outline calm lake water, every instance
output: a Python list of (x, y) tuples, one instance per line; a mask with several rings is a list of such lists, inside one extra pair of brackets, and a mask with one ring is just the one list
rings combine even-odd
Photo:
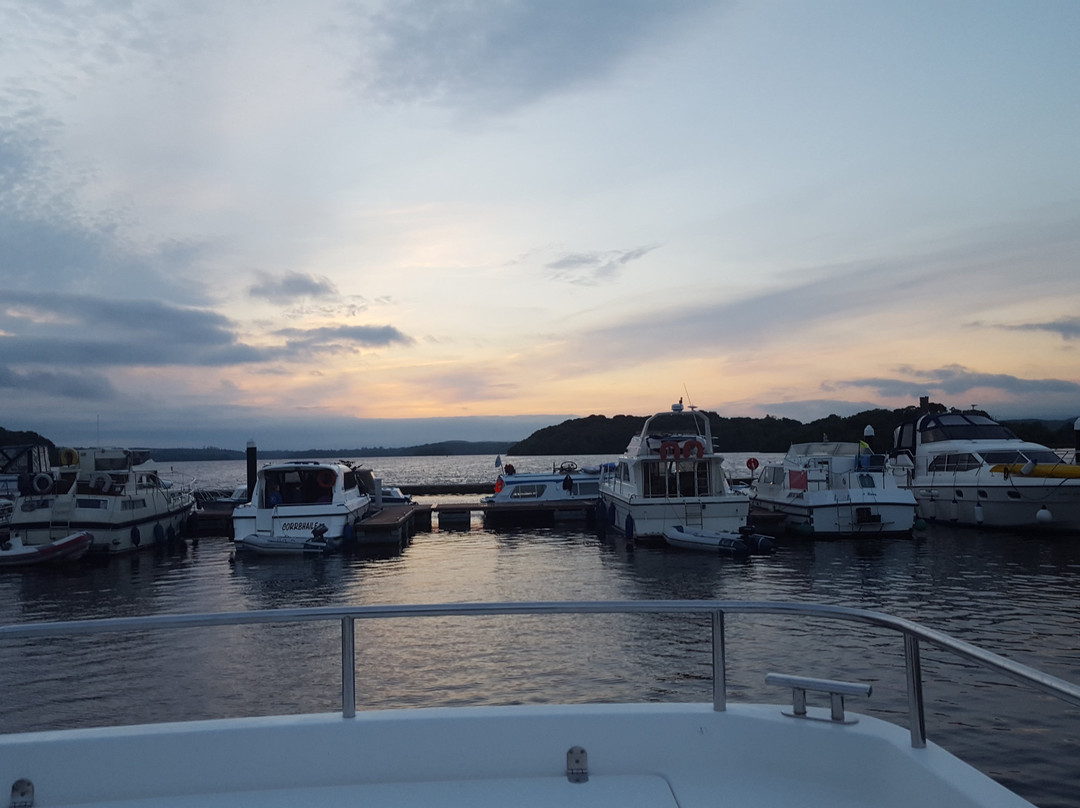
[[(879, 610), (912, 619), (1071, 681), (1080, 683), (1080, 536), (1051, 538), (933, 526), (908, 539), (813, 542), (782, 539), (775, 555), (735, 562), (706, 554), (628, 545), (618, 537), (603, 539), (583, 526), (491, 531), (476, 517), (468, 530), (420, 532), (401, 554), (232, 560), (232, 544), (224, 538), (204, 538), (180, 554), (139, 554), (60, 569), (0, 573), (0, 624), (115, 616), (333, 605), (530, 600), (677, 599), (778, 600), (827, 603)], [(357, 708), (564, 701), (710, 700), (709, 623), (663, 616), (599, 616), (586, 618), (478, 618), (368, 621), (357, 625)], [(174, 631), (0, 644), (0, 668), (6, 672), (0, 732), (82, 726), (340, 709), (339, 633), (336, 624), (305, 624)], [(1080, 710), (924, 647), (928, 736), (1041, 806), (1080, 806)], [(763, 675), (771, 670), (873, 683), (873, 697), (849, 700), (849, 708), (905, 724), (902, 643), (890, 634), (842, 625), (733, 615), (728, 617), (729, 700), (785, 702), (791, 692), (764, 686)], [(494, 457), (434, 458), (362, 459), (387, 484), (488, 482), (495, 476)], [(228, 488), (244, 481), (244, 462), (171, 464), (203, 487)], [(518, 471), (549, 470), (552, 458), (513, 458)], [(742, 470), (747, 455), (732, 455), (731, 468)], [(608, 458), (576, 458), (582, 464)]]

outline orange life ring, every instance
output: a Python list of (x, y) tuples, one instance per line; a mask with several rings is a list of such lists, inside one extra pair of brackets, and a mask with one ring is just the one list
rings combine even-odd
[(336, 473), (329, 469), (322, 469), (317, 476), (317, 483), (322, 488), (329, 489), (333, 487), (337, 477)]
[(683, 444), (681, 454), (683, 458), (690, 459), (695, 457), (701, 459), (704, 455), (704, 448), (701, 442), (693, 439), (687, 441)]
[(759, 467), (759, 461), (755, 457), (751, 457), (746, 460), (746, 465), (749, 470), (754, 471)]
[(502, 491), (504, 487), (504, 481), (502, 475), (499, 475), (496, 480), (494, 489), (497, 494)]
[(661, 445), (659, 451), (660, 460), (677, 459), (681, 456), (681, 450), (677, 442), (673, 441), (664, 441)]

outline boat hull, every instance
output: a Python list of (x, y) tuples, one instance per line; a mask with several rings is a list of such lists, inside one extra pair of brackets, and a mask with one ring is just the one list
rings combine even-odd
[(915, 477), (911, 489), (918, 503), (918, 516), (926, 520), (960, 525), (1046, 532), (1080, 532), (1080, 478), (1061, 476), (1056, 477), (1016, 474), (1006, 475), (984, 466), (977, 469), (963, 472), (927, 474)]
[(91, 547), (94, 540), (93, 535), (85, 531), (80, 531), (47, 544), (26, 546), (16, 537), (0, 544), (0, 569), (36, 566), (77, 560), (83, 557)]
[(737, 533), (746, 527), (748, 522), (749, 500), (743, 495), (734, 494), (710, 498), (690, 499), (656, 499), (628, 501), (605, 492), (602, 496), (602, 506), (607, 513), (597, 516), (598, 525), (602, 518), (606, 519), (606, 526), (632, 539), (664, 541), (665, 530), (676, 525), (705, 532)]
[(11, 531), (19, 534), (25, 544), (32, 546), (48, 545), (73, 532), (88, 532), (94, 535), (94, 541), (89, 551), (91, 555), (123, 554), (163, 545), (180, 539), (187, 534), (187, 522), (195, 502), (189, 497), (171, 510), (165, 506), (160, 510), (154, 508), (122, 510), (122, 501), (110, 502), (109, 509), (92, 509), (76, 508), (69, 517), (59, 518), (55, 509), (42, 511), (43, 521), (30, 522), (13, 519)]
[(751, 501), (752, 515), (759, 515), (759, 521), (754, 524), (775, 525), (774, 529), (809, 537), (828, 538), (904, 535), (912, 533), (916, 519), (916, 503), (913, 496), (906, 496), (903, 501), (892, 502), (854, 498), (842, 502), (832, 498), (816, 503), (793, 500), (775, 501), (761, 497), (753, 497)]

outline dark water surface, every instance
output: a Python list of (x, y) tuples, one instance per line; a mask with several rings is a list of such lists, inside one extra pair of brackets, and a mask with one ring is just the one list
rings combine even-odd
[[(815, 542), (781, 541), (777, 554), (739, 563), (706, 554), (630, 545), (580, 527), (489, 531), (476, 519), (467, 531), (420, 532), (402, 554), (295, 558), (241, 558), (230, 564), (231, 542), (208, 537), (179, 555), (145, 553), (61, 569), (0, 574), (0, 624), (99, 617), (353, 604), (537, 600), (676, 599), (780, 600), (829, 603), (878, 610), (920, 622), (1073, 682), (1080, 682), (1080, 536), (1050, 538), (932, 526), (910, 539)], [(555, 701), (710, 700), (710, 633), (707, 619), (635, 615), (576, 618), (455, 618), (363, 621), (357, 624), (358, 709), (445, 704), (498, 704)], [(67, 727), (340, 709), (339, 628), (330, 623), (186, 630), (0, 643), (0, 667), (5, 673), (0, 732)], [(1041, 806), (1080, 806), (1080, 710), (923, 646), (928, 736)], [(871, 683), (874, 696), (847, 705), (906, 726), (902, 641), (890, 633), (835, 623), (731, 615), (726, 619), (730, 700), (786, 702), (791, 693), (763, 685), (768, 670)], [(494, 458), (380, 458), (368, 462), (388, 484), (487, 481), (494, 475)], [(228, 488), (243, 480), (244, 463), (174, 464), (210, 487)], [(519, 471), (547, 470), (551, 459), (513, 458)]]

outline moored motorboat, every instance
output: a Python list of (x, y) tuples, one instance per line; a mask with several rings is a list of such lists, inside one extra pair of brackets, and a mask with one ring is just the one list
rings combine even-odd
[(258, 470), (250, 501), (236, 505), (232, 513), (234, 539), (237, 549), (267, 554), (328, 553), (359, 540), (358, 524), (371, 508), (372, 502), (362, 471), (344, 462), (290, 461), (268, 465)]
[(181, 541), (187, 532), (187, 523), (194, 506), (194, 497), (189, 484), (166, 479), (150, 459), (150, 451), (118, 448), (61, 449), (62, 465), (48, 472), (40, 472), (27, 479), (10, 520), (10, 534), (28, 548), (49, 545), (59, 539), (83, 531), (91, 532), (95, 538), (89, 553), (96, 555), (119, 554)]
[(632, 438), (623, 456), (603, 468), (600, 480), (600, 505), (606, 512), (597, 516), (598, 528), (610, 527), (633, 539), (654, 539), (662, 541), (667, 527), (680, 525), (689, 530), (738, 533), (747, 526), (749, 498), (730, 489), (723, 465), (724, 457), (715, 452), (709, 417), (694, 408), (685, 409), (681, 400), (668, 412), (655, 414), (646, 420), (640, 433)]
[[(125, 631), (160, 637), (173, 630), (188, 632), (260, 624), (270, 629), (294, 623), (339, 625), (341, 710), (333, 713), (237, 718), (56, 730), (51, 715), (41, 718), (49, 730), (0, 735), (0, 778), (11, 784), (12, 806), (132, 806), (232, 808), (243, 805), (416, 806), (590, 806), (707, 808), (721, 803), (797, 808), (948, 806), (952, 808), (1032, 808), (1032, 804), (927, 738), (920, 644), (1079, 706), (1080, 687), (916, 623), (877, 612), (806, 603), (695, 600), (519, 603), (473, 603), (342, 606), (193, 615), (173, 614), (0, 627), (0, 641), (57, 645), (70, 635), (108, 636)], [(559, 632), (593, 626), (601, 619), (632, 619), (637, 631), (652, 625), (665, 632), (679, 619), (703, 629), (712, 664), (711, 701), (692, 703), (541, 703), (533, 691), (525, 704), (357, 710), (357, 622), (436, 619), (446, 631), (468, 620), (511, 620), (521, 616), (534, 632), (546, 617)], [(832, 640), (844, 625), (874, 631), (870, 657), (851, 645), (852, 666), (874, 683), (768, 673), (758, 680), (778, 695), (775, 703), (730, 702), (725, 649), (742, 634), (725, 628), (743, 614), (755, 621), (776, 620), (778, 635), (802, 639), (825, 621)], [(902, 714), (907, 726), (851, 710), (850, 699), (871, 699), (878, 688), (885, 691), (886, 716)], [(795, 642), (790, 657), (805, 665), (801, 642)], [(139, 761), (118, 778), (117, 761)], [(324, 648), (327, 631), (308, 631)], [(468, 671), (469, 657), (449, 661)]]
[(873, 453), (859, 443), (822, 441), (792, 444), (782, 460), (762, 464), (750, 488), (751, 522), (763, 529), (775, 529), (808, 537), (833, 537), (900, 535), (910, 533), (915, 525), (916, 503), (914, 495), (904, 484), (904, 470), (890, 468), (885, 455)]
[(905, 482), (918, 502), (918, 515), (923, 519), (960, 525), (1062, 532), (1080, 531), (1080, 466), (1066, 462), (1062, 455), (1044, 445), (1020, 439), (1010, 429), (980, 412), (952, 412), (923, 413), (896, 427), (893, 438), (892, 463), (905, 469)]
[(18, 568), (78, 560), (86, 554), (93, 542), (93, 535), (86, 531), (81, 531), (45, 544), (24, 545), (20, 534), (15, 534), (0, 542), (0, 568)]
[(557, 465), (553, 464), (551, 472), (518, 472), (510, 462), (503, 466), (495, 481), (493, 494), (482, 499), (484, 518), (490, 523), (510, 523), (538, 521), (550, 522), (584, 520), (592, 515), (599, 493), (600, 466), (579, 467), (575, 461), (563, 461)]

